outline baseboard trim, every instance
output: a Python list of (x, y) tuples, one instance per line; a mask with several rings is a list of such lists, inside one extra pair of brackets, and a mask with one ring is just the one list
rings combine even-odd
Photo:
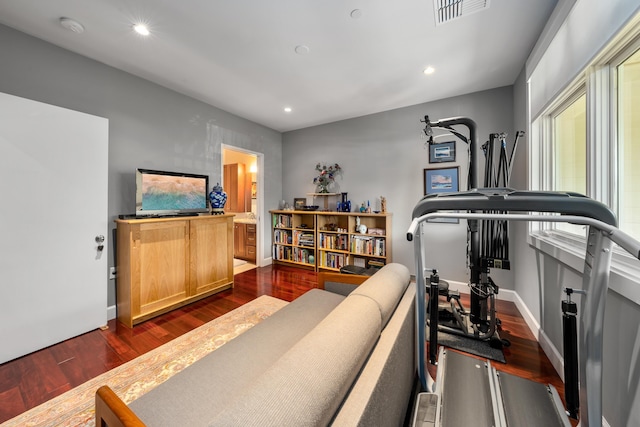
[(117, 316), (116, 306), (114, 305), (107, 307), (107, 320), (112, 320), (116, 318)]
[[(507, 289), (500, 289), (495, 299), (506, 301), (515, 302), (517, 297), (517, 293), (515, 291)], [(468, 293), (470, 292), (468, 283), (447, 280), (450, 289), (458, 291), (462, 293)]]
[(541, 330), (539, 334), (539, 338), (538, 341), (545, 354), (546, 354), (558, 374), (564, 383), (564, 360), (562, 354), (558, 350), (552, 343), (548, 336)]

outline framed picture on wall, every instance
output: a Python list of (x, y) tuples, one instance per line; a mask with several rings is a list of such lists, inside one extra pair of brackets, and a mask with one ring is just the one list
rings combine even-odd
[[(424, 185), (424, 194), (426, 195), (442, 193), (451, 193), (459, 191), (459, 167), (452, 167), (448, 168), (424, 169), (423, 175)], [(452, 223), (459, 223), (458, 218), (436, 218), (428, 221), (429, 222)]]
[(449, 141), (451, 142), (433, 143), (429, 144), (429, 163), (455, 162), (455, 141)]
[(438, 193), (450, 193), (459, 191), (459, 167), (449, 167), (451, 168), (446, 168), (424, 169), (424, 194), (426, 195)]

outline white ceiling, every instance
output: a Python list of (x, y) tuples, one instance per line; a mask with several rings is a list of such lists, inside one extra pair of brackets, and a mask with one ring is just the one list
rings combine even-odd
[[(558, 0), (491, 0), (487, 9), (435, 26), (434, 0), (47, 0), (0, 0), (0, 23), (172, 89), (268, 127), (282, 132), (513, 84)], [(65, 29), (59, 23), (59, 17), (71, 17), (85, 27), (84, 33), (78, 34)], [(153, 32), (145, 39), (132, 30), (132, 23), (145, 21)], [(301, 45), (308, 47), (308, 54), (297, 54), (295, 48)], [(422, 73), (427, 66), (435, 67), (435, 73), (429, 76)], [(283, 111), (285, 105), (293, 109), (289, 114)]]

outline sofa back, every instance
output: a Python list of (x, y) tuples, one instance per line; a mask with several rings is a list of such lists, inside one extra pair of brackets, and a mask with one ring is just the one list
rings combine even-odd
[(396, 263), (392, 263), (385, 266), (355, 289), (349, 296), (354, 296), (358, 295), (369, 298), (376, 302), (380, 311), (382, 328), (384, 328), (395, 310), (399, 302), (409, 283), (410, 277), (409, 271), (404, 265)]
[(403, 423), (412, 399), (412, 388), (417, 384), (416, 345), (415, 286), (409, 285), (382, 332), (366, 363), (363, 367), (331, 423), (333, 427), (373, 426), (380, 427), (395, 427)]
[(398, 264), (390, 264), (383, 268), (354, 291), (311, 331), (288, 351), (264, 373), (256, 378), (254, 383), (238, 396), (233, 401), (210, 425), (215, 426), (244, 425), (277, 426), (321, 426), (330, 424), (356, 381), (379, 339), (382, 331), (402, 297), (409, 282), (408, 269)]

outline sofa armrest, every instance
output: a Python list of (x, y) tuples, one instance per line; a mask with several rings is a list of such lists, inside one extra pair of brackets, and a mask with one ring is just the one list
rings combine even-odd
[(96, 427), (145, 427), (145, 425), (135, 414), (107, 385), (101, 387), (96, 391), (95, 404), (95, 423)]
[(318, 288), (342, 295), (347, 295), (371, 276), (360, 275), (331, 272), (327, 272), (323, 271), (318, 274)]

